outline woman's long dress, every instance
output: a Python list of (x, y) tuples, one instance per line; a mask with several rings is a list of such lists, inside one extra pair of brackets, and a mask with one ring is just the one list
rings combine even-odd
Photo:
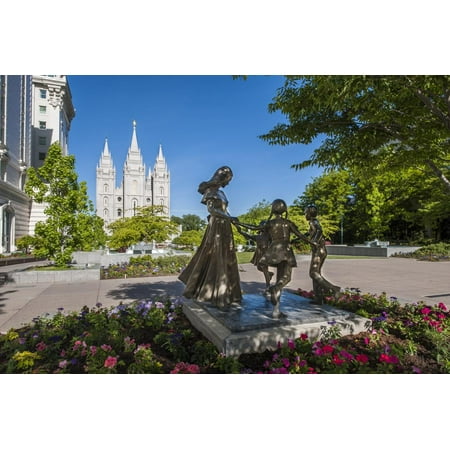
[(183, 295), (187, 298), (208, 302), (218, 307), (225, 307), (234, 302), (241, 302), (242, 297), (237, 259), (230, 220), (213, 212), (217, 210), (227, 214), (227, 207), (228, 203), (224, 193), (216, 188), (206, 191), (202, 199), (202, 203), (211, 205), (207, 228), (202, 241), (194, 256), (178, 278), (186, 285)]

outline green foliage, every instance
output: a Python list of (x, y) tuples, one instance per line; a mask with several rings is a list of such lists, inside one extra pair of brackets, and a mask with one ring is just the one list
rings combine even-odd
[(177, 224), (182, 226), (182, 232), (189, 231), (199, 231), (203, 230), (206, 226), (206, 221), (202, 219), (197, 215), (193, 214), (186, 214), (181, 217), (173, 216), (171, 217), (171, 221)]
[(238, 217), (239, 221), (245, 223), (255, 225), (259, 225), (261, 221), (267, 220), (269, 218), (271, 211), (271, 203), (264, 199), (253, 206), (244, 214)]
[(178, 228), (177, 224), (171, 221), (166, 217), (162, 215), (164, 211), (163, 207), (159, 206), (137, 207), (136, 215), (129, 217), (124, 217), (110, 224), (109, 228), (112, 233), (108, 241), (109, 247), (113, 249), (123, 249), (140, 242), (162, 242), (168, 239), (172, 235), (178, 233)]
[(179, 245), (187, 247), (191, 249), (200, 245), (203, 237), (204, 231), (198, 230), (190, 230), (188, 231), (183, 231), (180, 236), (177, 237), (172, 240), (173, 244)]
[(88, 199), (86, 182), (79, 183), (75, 169), (75, 160), (73, 155), (64, 156), (59, 143), (54, 143), (50, 147), (43, 165), (39, 168), (30, 168), (27, 173), (25, 191), (36, 203), (46, 203), (44, 211), (47, 217), (47, 221), (37, 223), (35, 229), (35, 236), (33, 243), (35, 256), (53, 259), (57, 265), (63, 266), (70, 262), (73, 250), (92, 250), (105, 242), (102, 219), (95, 217), (92, 203)]
[[(310, 203), (314, 203), (318, 208), (321, 223), (326, 235), (333, 236), (339, 229), (342, 221), (345, 243), (360, 242), (376, 238), (391, 241), (415, 241), (418, 236), (433, 233), (438, 240), (441, 234), (446, 232), (446, 224), (450, 214), (450, 203), (435, 179), (419, 168), (407, 168), (394, 173), (384, 163), (380, 163), (370, 177), (356, 167), (347, 170), (328, 172), (314, 179), (305, 189), (304, 194), (294, 201), (293, 208), (298, 207), (299, 213)], [(333, 240), (337, 242), (340, 236), (335, 235)]]
[(369, 176), (377, 172), (379, 163), (384, 161), (392, 172), (407, 168), (425, 167), (439, 182), (448, 196), (450, 189), (448, 162), (450, 158), (450, 110), (449, 106), (450, 76), (420, 76), (288, 76), (269, 107), (270, 112), (280, 111), (287, 119), (286, 123), (279, 124), (260, 137), (273, 145), (308, 144), (319, 142), (312, 155), (292, 167), (299, 169), (314, 165), (331, 169), (348, 169), (357, 167)]
[(18, 250), (23, 252), (27, 254), (31, 253), (31, 249), (34, 244), (34, 237), (29, 235), (28, 235), (20, 237), (16, 241), (16, 246)]
[(450, 257), (450, 243), (445, 243), (441, 242), (441, 243), (432, 244), (424, 246), (412, 253), (411, 257), (412, 256), (417, 258), (435, 260), (442, 260), (440, 259), (448, 260)]

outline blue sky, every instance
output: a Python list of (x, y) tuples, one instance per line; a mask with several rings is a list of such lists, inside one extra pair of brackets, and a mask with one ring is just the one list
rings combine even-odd
[(230, 165), (235, 177), (226, 189), (231, 215), (240, 215), (263, 199), (269, 201), (282, 197), (289, 205), (302, 193), (306, 185), (322, 172), (318, 168), (296, 171), (290, 167), (310, 155), (313, 147), (294, 145), (286, 147), (270, 146), (258, 137), (284, 119), (279, 113), (270, 114), (267, 107), (285, 78), (279, 76), (251, 76), (246, 79), (233, 79), (231, 75), (219, 76), (175, 75), (171, 76), (143, 75), (132, 76), (108, 75), (104, 76), (82, 75), (68, 75), (76, 115), (72, 122), (69, 139), (69, 152), (75, 156), (79, 181), (87, 181), (90, 198), (95, 202), (95, 171), (106, 137), (117, 172), (116, 184), (120, 184), (123, 165), (131, 140), (133, 119), (137, 122), (137, 140), (147, 167), (153, 166), (161, 143), (171, 175), (171, 215), (196, 214), (203, 218), (207, 214), (197, 190), (198, 184), (208, 179), (219, 166)]

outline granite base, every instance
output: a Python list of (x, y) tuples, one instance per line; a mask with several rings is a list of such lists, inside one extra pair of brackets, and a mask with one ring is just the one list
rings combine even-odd
[(219, 351), (228, 356), (237, 356), (244, 353), (262, 352), (267, 349), (275, 350), (279, 342), (283, 343), (290, 339), (294, 339), (305, 333), (312, 339), (318, 338), (324, 327), (329, 327), (335, 324), (341, 326), (341, 335), (355, 334), (366, 330), (371, 321), (361, 316), (326, 305), (315, 304), (312, 300), (287, 291), (283, 291), (280, 303), (280, 309), (286, 316), (278, 319), (272, 318), (273, 305), (262, 295), (254, 294), (245, 294), (241, 304), (234, 304), (226, 309), (219, 309), (207, 303), (185, 299), (183, 310), (193, 326), (217, 347)]

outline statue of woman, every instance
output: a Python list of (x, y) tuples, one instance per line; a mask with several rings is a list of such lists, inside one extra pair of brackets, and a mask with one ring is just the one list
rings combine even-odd
[(235, 302), (240, 303), (242, 299), (238, 266), (231, 224), (236, 219), (230, 216), (227, 209), (228, 203), (227, 199), (221, 188), (229, 184), (233, 176), (231, 169), (227, 165), (217, 169), (210, 181), (203, 182), (199, 185), (198, 192), (203, 195), (201, 202), (206, 205), (209, 213), (207, 227), (202, 242), (191, 260), (179, 277), (185, 285), (184, 296), (195, 300), (209, 302), (217, 307), (224, 308)]

